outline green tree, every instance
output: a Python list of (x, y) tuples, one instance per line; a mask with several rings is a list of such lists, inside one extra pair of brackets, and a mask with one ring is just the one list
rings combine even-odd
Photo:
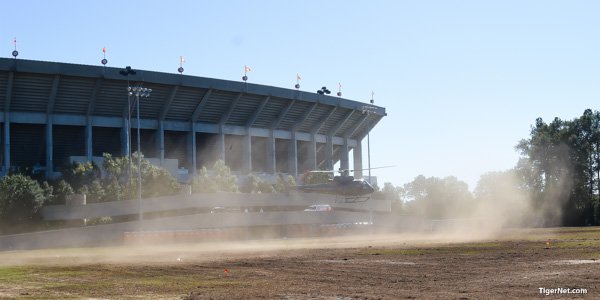
[(4, 176), (0, 182), (0, 219), (7, 223), (14, 223), (23, 221), (32, 220), (38, 213), (45, 201), (44, 191), (40, 186), (38, 182), (27, 176), (19, 174)]
[(56, 184), (54, 188), (54, 195), (53, 200), (51, 204), (65, 204), (66, 202), (66, 197), (70, 195), (74, 194), (74, 190), (68, 182), (64, 180), (59, 180)]
[(520, 175), (516, 169), (500, 172), (490, 172), (482, 175), (474, 191), (476, 202), (477, 211), (476, 216), (487, 220), (491, 223), (502, 226), (515, 226), (530, 225), (534, 224), (539, 225), (539, 221), (532, 217), (532, 210), (529, 191), (520, 184)]
[(542, 210), (544, 219), (553, 221), (547, 225), (583, 225), (600, 224), (600, 220), (596, 217), (595, 208), (599, 199), (600, 167), (600, 113), (588, 109), (584, 111), (583, 115), (570, 121), (564, 121), (556, 118), (550, 123), (545, 123), (542, 119), (538, 118), (530, 133), (530, 137), (521, 141), (516, 147), (523, 157), (527, 159), (527, 164), (518, 165), (517, 169), (523, 174), (529, 173), (530, 178), (524, 178), (529, 187), (536, 206), (544, 208), (555, 207), (560, 214), (554, 213), (549, 209)]
[(400, 196), (402, 188), (394, 186), (393, 184), (389, 182), (385, 182), (384, 185), (383, 189), (377, 191), (378, 197), (380, 199), (390, 200), (392, 203), (397, 202), (401, 202)]
[[(127, 157), (114, 157), (106, 152), (104, 156), (103, 166), (106, 172), (106, 176), (103, 187), (108, 192), (102, 198), (111, 201), (124, 198), (127, 199), (132, 199), (137, 197), (138, 189), (138, 180), (137, 176), (138, 172), (138, 166), (137, 161), (139, 153), (135, 152), (132, 155), (132, 164)], [(154, 197), (178, 194), (180, 187), (175, 178), (165, 169), (153, 165), (140, 154), (140, 166), (142, 182), (142, 197)], [(115, 184), (119, 184), (119, 189)], [(112, 186), (108, 189), (111, 184)]]
[(450, 176), (443, 179), (432, 177), (427, 178), (420, 174), (411, 182), (404, 185), (403, 190), (405, 191), (403, 194), (407, 212), (410, 214), (427, 218), (434, 219), (457, 218), (470, 216), (472, 212), (474, 202), (473, 197), (466, 183), (459, 180), (455, 177)]
[(261, 179), (255, 175), (253, 174), (249, 174), (247, 177), (247, 187), (244, 189), (248, 191), (246, 192), (253, 193), (259, 193), (259, 185), (261, 181)]
[(213, 166), (212, 172), (213, 176), (210, 176), (208, 170), (203, 166), (198, 175), (193, 179), (192, 186), (192, 192), (214, 192), (218, 191), (227, 192), (238, 192), (237, 177), (231, 173), (230, 169), (223, 160), (217, 160)]
[(124, 200), (124, 187), (119, 184), (117, 180), (115, 178), (111, 179), (113, 180), (105, 181), (105, 196), (107, 201), (119, 201)]
[(289, 175), (286, 176), (288, 177), (283, 178), (283, 176), (279, 176), (278, 180), (274, 188), (276, 192), (283, 193), (284, 193), (288, 192), (290, 188), (296, 186), (296, 182), (293, 176)]
[(97, 167), (93, 164), (89, 162), (80, 163), (78, 162), (73, 162), (67, 167), (62, 170), (63, 179), (70, 183), (70, 184), (74, 189), (78, 189), (85, 185), (89, 185), (95, 180), (99, 179), (99, 172)]
[(218, 190), (225, 192), (238, 192), (237, 182), (237, 178), (232, 174), (230, 169), (223, 160), (219, 160), (213, 165), (213, 170), (215, 175), (214, 179)]
[(87, 188), (86, 202), (89, 203), (94, 203), (105, 202), (106, 200), (106, 196), (107, 196), (105, 191), (104, 188), (99, 180), (94, 180)]
[(54, 201), (55, 196), (54, 193), (54, 189), (47, 181), (43, 181), (41, 185), (42, 191), (43, 189), (44, 199), (44, 203), (46, 204), (53, 203)]
[(308, 172), (303, 175), (302, 180), (304, 184), (318, 184), (327, 183), (331, 181), (331, 172)]
[(213, 178), (210, 177), (207, 169), (203, 166), (200, 170), (199, 174), (193, 179), (192, 186), (192, 190), (195, 194), (197, 192), (204, 193), (213, 193), (217, 191), (217, 187), (216, 183)]
[[(120, 182), (125, 182), (130, 181), (131, 177), (136, 174), (133, 170), (134, 165), (131, 165), (128, 157), (114, 157), (109, 153), (103, 153), (103, 167), (106, 173), (106, 179), (110, 180), (115, 179)], [(132, 167), (131, 173), (129, 172)]]
[(259, 177), (253, 174), (249, 174), (248, 177), (247, 188), (246, 188), (249, 193), (273, 193), (275, 190), (273, 186), (269, 183), (263, 180)]
[(376, 188), (376, 191), (372, 194), (373, 199), (390, 200), (392, 207), (392, 211), (396, 213), (403, 213), (404, 209), (403, 208), (404, 204), (401, 197), (404, 193), (404, 189), (402, 187), (398, 187), (389, 182), (385, 182), (383, 188), (381, 189)]
[(145, 164), (145, 169), (142, 169), (143, 179), (142, 181), (143, 185), (143, 197), (154, 197), (170, 195), (174, 195), (178, 193), (180, 189), (180, 186), (176, 180), (171, 174), (170, 172), (165, 169), (149, 164)]
[(262, 179), (260, 183), (259, 181), (259, 192), (262, 193), (271, 193), (275, 192), (274, 186), (268, 182), (263, 180)]

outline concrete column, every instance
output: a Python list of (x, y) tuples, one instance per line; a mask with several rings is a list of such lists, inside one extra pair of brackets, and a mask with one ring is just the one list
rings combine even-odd
[(274, 134), (273, 130), (270, 130), (270, 135), (268, 139), (267, 138), (266, 153), (266, 168), (267, 172), (274, 174), (276, 174), (276, 148)]
[(325, 162), (324, 164), (327, 170), (333, 170), (334, 165), (333, 162), (333, 136), (327, 136), (326, 139), (326, 144), (324, 148), (325, 154)]
[(223, 131), (223, 127), (221, 124), (218, 138), (218, 142), (217, 140), (218, 146), (218, 151), (219, 151), (218, 155), (218, 159), (223, 161), (224, 163), (225, 161), (225, 135)]
[(249, 132), (247, 132), (247, 134), (243, 136), (243, 171), (246, 173), (251, 173), (252, 171), (252, 156), (251, 137)]
[(3, 136), (3, 140), (4, 160), (4, 169), (7, 173), (10, 168), (10, 116), (9, 112), (5, 112), (4, 117), (4, 123), (3, 130), (4, 128)]
[(357, 141), (357, 145), (353, 150), (353, 157), (354, 169), (355, 169), (354, 173), (354, 177), (357, 178), (363, 178), (363, 173), (362, 168), (363, 170), (362, 159), (362, 143), (361, 141)]
[(188, 159), (191, 158), (190, 162), (191, 162), (189, 167), (191, 170), (191, 174), (195, 176), (197, 172), (197, 167), (196, 146), (196, 134), (195, 129), (193, 124), (191, 124), (191, 129), (188, 133)]
[(128, 157), (130, 152), (130, 130), (129, 121), (128, 119), (124, 117), (123, 120), (123, 126), (121, 130), (121, 153), (123, 157)]
[(92, 118), (88, 116), (85, 131), (85, 138), (86, 154), (86, 158), (88, 162), (92, 162), (93, 154), (93, 133)]
[[(344, 140), (344, 144), (342, 147), (340, 162), (340, 168), (343, 170), (348, 170), (349, 168), (349, 153), (348, 140), (346, 137)], [(349, 176), (349, 171), (345, 171), (343, 174), (347, 176), (348, 174)]]
[(163, 120), (159, 120), (158, 124), (158, 128), (156, 134), (157, 136), (156, 140), (159, 157), (161, 166), (164, 166), (165, 153), (164, 138), (164, 122)]
[(298, 173), (297, 146), (296, 132), (292, 130), (288, 150), (288, 170), (289, 174), (295, 177), (297, 177)]
[(307, 156), (308, 166), (309, 170), (316, 170), (317, 168), (317, 155), (316, 136), (315, 134), (311, 134), (311, 141), (309, 142), (309, 146), (307, 152), (308, 158)]
[(4, 170), (7, 174), (11, 166), (10, 157), (10, 110), (12, 94), (12, 90), (14, 75), (14, 71), (9, 72), (5, 99), (3, 108), (4, 112), (4, 122), (3, 145), (4, 157), (3, 155), (4, 161)]
[(47, 119), (46, 130), (46, 177), (47, 179), (51, 179), (53, 174), (53, 136), (52, 132), (53, 122), (52, 117), (50, 114)]

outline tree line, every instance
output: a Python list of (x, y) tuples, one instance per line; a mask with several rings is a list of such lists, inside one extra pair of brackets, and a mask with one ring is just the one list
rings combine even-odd
[(600, 112), (587, 109), (581, 116), (571, 120), (563, 120), (556, 118), (547, 124), (542, 118), (536, 119), (530, 130), (529, 137), (518, 142), (514, 149), (520, 153), (520, 158), (514, 168), (500, 172), (492, 172), (482, 175), (472, 193), (466, 183), (451, 176), (444, 178), (418, 176), (411, 182), (397, 187), (388, 182), (376, 193), (375, 197), (393, 200), (395, 212), (435, 219), (440, 218), (456, 218), (474, 216), (491, 216), (504, 213), (506, 218), (522, 225), (545, 226), (575, 226), (600, 225)]
[(534, 202), (538, 207), (545, 208), (543, 212), (552, 216), (552, 212), (547, 206), (555, 206), (561, 213), (557, 217), (562, 225), (572, 226), (593, 225), (600, 225), (600, 112), (587, 109), (581, 116), (572, 120), (563, 120), (556, 118), (548, 124), (539, 117), (532, 127), (529, 138), (521, 140), (515, 148), (521, 153), (522, 158), (517, 165), (516, 169), (522, 179), (520, 184), (529, 191)]

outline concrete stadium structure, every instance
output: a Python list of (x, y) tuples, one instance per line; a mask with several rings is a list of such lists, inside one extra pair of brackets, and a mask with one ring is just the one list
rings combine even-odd
[[(271, 174), (282, 173), (297, 175), (307, 170), (331, 169), (338, 160), (342, 169), (348, 168), (351, 149), (355, 168), (362, 169), (362, 139), (386, 114), (385, 109), (364, 103), (315, 93), (240, 82), (140, 70), (134, 75), (122, 75), (119, 68), (0, 58), (0, 137), (3, 148), (0, 152), (0, 176), (17, 166), (35, 166), (46, 171), (46, 176), (52, 177), (75, 156), (81, 156), (90, 161), (105, 152), (118, 156), (128, 154), (131, 149), (137, 149), (137, 128), (135, 106), (131, 106), (132, 118), (128, 118), (129, 112), (127, 86), (142, 86), (153, 90), (149, 98), (142, 98), (140, 103), (140, 145), (145, 156), (155, 158), (162, 164), (168, 159), (177, 159), (179, 168), (188, 169), (192, 175), (203, 166), (210, 168), (216, 160), (223, 159), (232, 169), (240, 174), (255, 172)], [(362, 177), (362, 172), (356, 172), (355, 176)]]

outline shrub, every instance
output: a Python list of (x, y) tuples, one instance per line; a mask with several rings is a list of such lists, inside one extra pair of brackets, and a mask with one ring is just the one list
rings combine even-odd
[[(138, 159), (138, 152), (132, 153), (132, 164), (127, 157), (114, 157), (107, 153), (103, 154), (104, 159), (103, 166), (106, 172), (105, 187), (106, 193), (105, 198), (109, 201), (125, 198), (136, 198), (138, 182), (137, 178), (138, 170), (137, 157)], [(142, 197), (153, 197), (171, 195), (177, 194), (181, 186), (177, 182), (177, 181), (166, 169), (152, 165), (141, 153), (140, 161), (143, 192)]]
[(215, 180), (218, 191), (229, 192), (238, 192), (237, 182), (237, 178), (232, 174), (230, 169), (223, 160), (219, 160), (214, 164), (213, 169), (215, 173)]
[(70, 195), (74, 194), (74, 190), (68, 182), (64, 180), (61, 180), (55, 185), (54, 190), (54, 196), (51, 202), (49, 203), (53, 204), (65, 204), (66, 202), (66, 197)]
[(69, 166), (62, 171), (64, 180), (70, 184), (73, 188), (78, 189), (85, 185), (90, 185), (94, 180), (99, 179), (99, 171), (97, 167), (93, 163), (87, 162), (82, 163), (76, 162), (72, 162)]
[(147, 164), (145, 170), (143, 167), (142, 171), (143, 197), (153, 197), (171, 195), (177, 194), (180, 190), (180, 186), (176, 180), (171, 174), (170, 172), (165, 169), (149, 164)]
[(99, 180), (94, 180), (88, 187), (88, 192), (86, 198), (86, 202), (89, 203), (93, 203), (102, 202), (106, 201), (107, 196), (103, 186), (102, 185)]
[(54, 189), (47, 181), (43, 181), (41, 187), (43, 192), (44, 198), (44, 204), (51, 203), (53, 202), (55, 197), (54, 193)]
[(212, 193), (216, 192), (217, 190), (216, 182), (209, 176), (206, 167), (202, 167), (197, 177), (195, 177), (192, 183), (192, 188), (193, 192), (197, 192)]
[(117, 180), (113, 178), (112, 180), (108, 181), (108, 185), (107, 183), (105, 189), (106, 197), (106, 201), (119, 201), (124, 200), (124, 196), (125, 188), (120, 185)]
[(112, 218), (109, 216), (105, 216), (103, 217), (92, 218), (86, 222), (86, 225), (90, 226), (95, 225), (109, 224), (113, 222)]
[(210, 193), (219, 191), (226, 192), (239, 192), (237, 184), (237, 177), (231, 173), (230, 168), (225, 164), (223, 160), (217, 160), (213, 166), (213, 172), (214, 176), (209, 176), (207, 168), (203, 166), (198, 175), (192, 180), (192, 191), (195, 193), (199, 192)]
[(249, 174), (248, 176), (247, 191), (250, 193), (270, 193), (274, 192), (274, 189), (272, 185), (253, 174)]
[(290, 188), (296, 186), (296, 182), (293, 176), (289, 175), (285, 178), (282, 177), (284, 176), (280, 176), (277, 183), (274, 188), (277, 192), (281, 193), (288, 192)]
[(306, 184), (317, 184), (328, 183), (331, 179), (330, 174), (332, 173), (326, 172), (309, 172), (304, 174), (303, 179), (303, 183)]
[(45, 201), (45, 196), (44, 191), (40, 186), (38, 182), (27, 176), (19, 174), (5, 176), (0, 182), (0, 219), (8, 223), (30, 220), (35, 217)]
[[(106, 179), (110, 180), (115, 179), (120, 182), (125, 182), (132, 176), (129, 176), (129, 170), (131, 166), (131, 172), (133, 173), (137, 172), (133, 170), (134, 166), (132, 164), (130, 167), (129, 157), (114, 157), (109, 153), (103, 153), (103, 167), (106, 173)], [(135, 166), (137, 171), (137, 164), (136, 166)]]

